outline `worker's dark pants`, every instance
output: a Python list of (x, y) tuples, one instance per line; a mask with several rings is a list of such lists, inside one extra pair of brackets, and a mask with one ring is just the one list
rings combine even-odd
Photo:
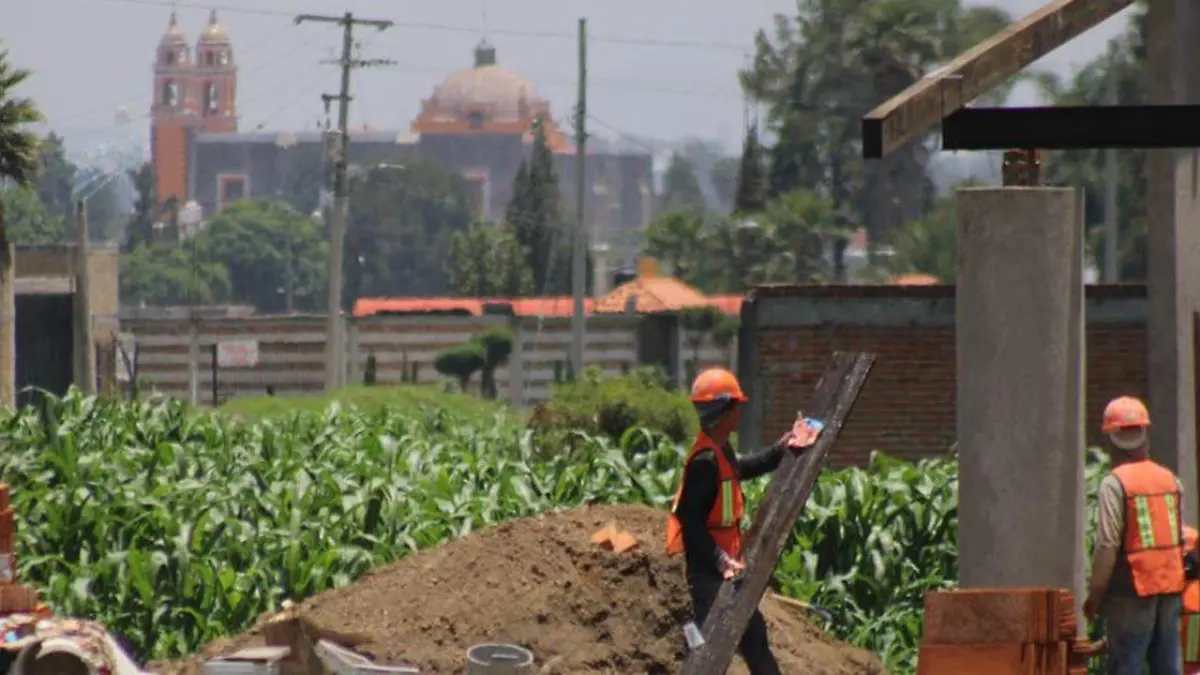
[[(766, 624), (760, 612), (756, 609), (749, 622), (739, 644), (739, 652), (746, 664), (751, 675), (781, 675), (781, 671), (770, 649)], [(696, 624), (702, 627), (723, 583), (720, 579), (701, 578), (692, 580), (689, 585)]]

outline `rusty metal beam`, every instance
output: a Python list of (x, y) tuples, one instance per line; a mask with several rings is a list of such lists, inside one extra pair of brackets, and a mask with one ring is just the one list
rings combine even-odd
[(688, 675), (723, 675), (731, 663), (738, 644), (753, 613), (760, 603), (784, 547), (811, 493), (824, 461), (836, 443), (839, 434), (869, 374), (874, 361), (874, 355), (859, 353), (835, 353), (807, 406), (802, 409), (805, 415), (824, 421), (825, 427), (815, 445), (803, 452), (786, 454), (775, 473), (764, 499), (757, 509), (753, 525), (746, 538), (746, 571), (739, 583), (724, 583), (703, 627), (705, 644), (689, 654), (683, 670)]
[(1037, 60), (1129, 6), (1134, 0), (1056, 0), (1025, 17), (936, 70), (866, 115), (862, 120), (863, 158), (882, 158), (906, 143), (924, 134), (944, 118), (1003, 83)]

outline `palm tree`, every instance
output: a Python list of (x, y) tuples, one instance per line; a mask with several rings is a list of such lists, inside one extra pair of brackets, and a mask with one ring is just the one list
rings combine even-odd
[[(8, 53), (0, 49), (0, 185), (11, 183), (22, 188), (32, 185), (38, 170), (38, 138), (33, 132), (26, 130), (26, 126), (41, 121), (42, 117), (31, 99), (14, 97), (14, 90), (30, 76), (29, 71), (13, 68), (8, 61)], [(12, 258), (6, 230), (2, 203), (0, 206), (0, 286), (8, 300), (0, 303), (0, 309), (6, 313), (13, 312), (11, 288), (4, 288), (11, 283)], [(15, 397), (13, 373), (9, 370), (0, 381), (0, 405), (13, 405)], [(6, 357), (16, 358), (12, 321), (3, 327), (3, 348)]]
[(22, 187), (30, 185), (36, 177), (38, 166), (37, 151), (39, 143), (37, 135), (23, 127), (43, 120), (32, 99), (15, 97), (14, 90), (30, 76), (30, 71), (15, 68), (9, 63), (7, 51), (0, 51), (0, 181), (7, 179)]
[[(33, 183), (38, 169), (38, 137), (33, 132), (23, 129), (27, 125), (41, 121), (42, 117), (31, 99), (14, 97), (14, 90), (30, 76), (29, 71), (14, 68), (9, 62), (7, 51), (0, 51), (0, 185), (11, 183), (19, 187), (27, 187)], [(0, 279), (4, 279), (4, 273), (10, 262), (8, 254), (8, 240), (4, 225), (3, 205), (0, 203)]]

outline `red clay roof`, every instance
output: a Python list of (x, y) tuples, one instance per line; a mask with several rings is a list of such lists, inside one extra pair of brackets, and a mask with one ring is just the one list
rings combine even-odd
[[(739, 314), (744, 296), (738, 295), (706, 296), (696, 289), (673, 277), (643, 277), (623, 284), (601, 299), (585, 298), (585, 313), (625, 313), (628, 298), (636, 297), (636, 311), (640, 313), (673, 312), (690, 307), (703, 306), (715, 306), (727, 314)], [(524, 316), (566, 317), (573, 315), (573, 299), (569, 296), (527, 298), (463, 298), (441, 297), (377, 298), (359, 298), (355, 304), (353, 313), (357, 318), (382, 313), (432, 313), (457, 312), (478, 316), (484, 314), (484, 305), (510, 303), (515, 315)]]
[(933, 275), (922, 273), (911, 273), (909, 274), (903, 274), (898, 276), (893, 279), (893, 285), (908, 286), (941, 285), (942, 281)]
[(708, 304), (715, 306), (726, 314), (732, 315), (736, 315), (740, 314), (741, 309), (744, 298), (744, 295), (719, 295), (715, 296), (708, 296), (707, 300)]
[[(484, 305), (508, 303), (512, 305), (514, 314), (521, 316), (540, 316), (557, 317), (570, 316), (573, 312), (572, 298), (567, 296), (558, 297), (528, 298), (507, 299), (503, 298), (458, 298), (436, 297), (388, 298), (359, 298), (354, 305), (354, 316), (359, 317), (369, 316), (380, 313), (417, 313), (458, 311), (477, 316), (482, 315)], [(585, 311), (591, 313), (594, 302), (591, 298), (585, 298)]]
[(634, 299), (636, 312), (643, 313), (672, 312), (687, 308), (712, 304), (709, 298), (696, 289), (673, 277), (641, 277), (623, 284), (596, 302), (595, 312), (600, 313), (624, 313), (630, 299)]

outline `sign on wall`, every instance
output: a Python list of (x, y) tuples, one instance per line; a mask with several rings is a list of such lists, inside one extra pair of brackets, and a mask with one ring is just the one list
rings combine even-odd
[(222, 368), (251, 368), (258, 365), (259, 359), (258, 342), (254, 340), (221, 341), (217, 346), (217, 356), (218, 366)]

